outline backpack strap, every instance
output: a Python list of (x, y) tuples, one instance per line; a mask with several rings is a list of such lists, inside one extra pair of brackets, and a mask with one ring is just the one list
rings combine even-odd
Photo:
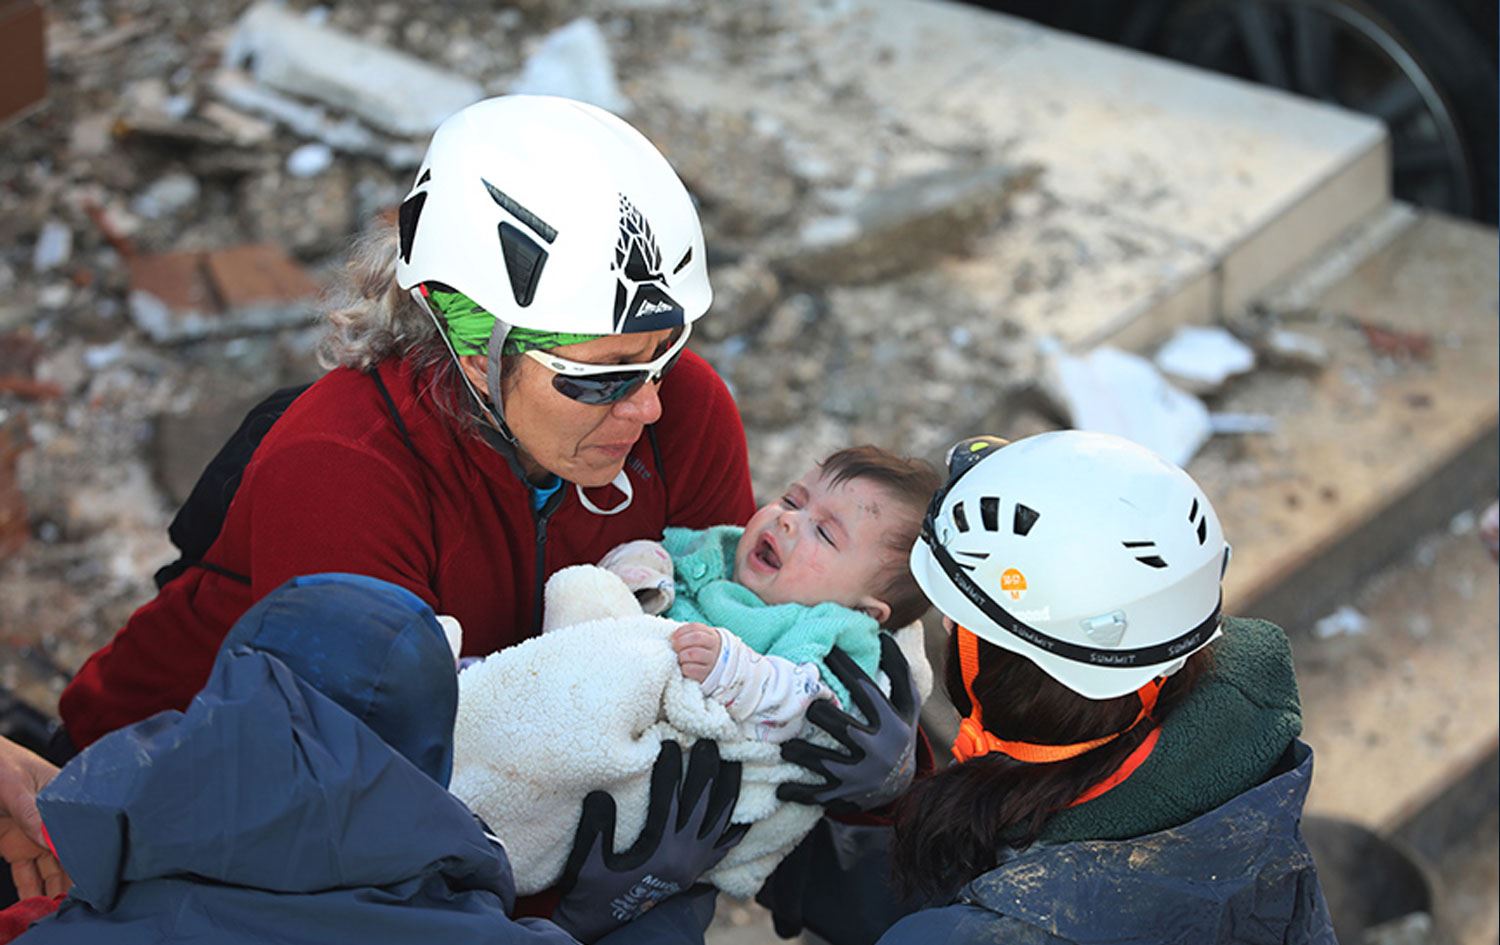
[(373, 381), (382, 398), (404, 444), (413, 455), (420, 460), (424, 459), (416, 448), (410, 436), (409, 431), (376, 367), (369, 370), (368, 375)]
[(221, 531), (229, 507), (238, 489), (244, 471), (263, 438), (295, 399), (311, 385), (305, 384), (275, 391), (251, 409), (238, 427), (207, 465), (169, 526), (168, 533), (172, 542), (181, 552), (179, 559), (159, 569), (153, 577), (158, 589), (192, 567), (200, 566), (246, 584), (250, 579), (215, 566), (204, 565), (202, 559)]
[[(245, 470), (265, 436), (290, 406), (311, 384), (279, 389), (251, 409), (239, 427), (210, 462), (169, 527), (169, 537), (182, 553), (178, 560), (159, 569), (154, 576), (158, 590), (190, 568), (196, 567), (245, 585), (252, 584), (249, 577), (202, 559), (220, 534), (230, 505), (236, 495)], [(366, 372), (373, 381), (402, 441), (410, 452), (425, 465), (425, 459), (417, 450), (406, 425), (376, 367)]]

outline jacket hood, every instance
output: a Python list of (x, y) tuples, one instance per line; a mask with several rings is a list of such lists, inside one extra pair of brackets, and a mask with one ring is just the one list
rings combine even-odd
[(387, 885), (440, 874), (453, 889), (489, 889), (508, 901), (513, 889), (505, 856), (490, 845), (472, 814), (442, 787), (451, 767), (451, 730), (456, 708), (456, 680), (451, 654), (429, 609), (410, 593), (383, 582), (349, 576), (320, 576), (290, 581), (247, 612), (225, 641), (206, 686), (184, 712), (167, 711), (104, 737), (72, 761), (42, 793), (38, 804), (62, 862), (75, 882), (73, 896), (102, 911), (112, 907), (122, 884), (187, 874), (211, 882), (278, 892), (300, 892)]
[(452, 772), (452, 732), (457, 709), (457, 678), (452, 654), (431, 608), (412, 592), (390, 583), (360, 575), (331, 573), (295, 578), (262, 599), (235, 623), (221, 646), (220, 660), (228, 653), (243, 648), (274, 656), (315, 690), (337, 703), (425, 773), (446, 787)]

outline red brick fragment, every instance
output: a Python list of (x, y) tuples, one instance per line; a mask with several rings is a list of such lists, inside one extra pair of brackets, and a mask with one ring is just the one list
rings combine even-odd
[(1372, 350), (1378, 354), (1400, 360), (1427, 360), (1431, 353), (1431, 336), (1425, 333), (1408, 333), (1362, 321), (1359, 324)]
[(217, 299), (210, 285), (203, 264), (203, 254), (192, 252), (177, 252), (156, 255), (132, 257), (129, 261), (130, 282), (132, 290), (150, 293), (173, 310), (213, 311), (219, 308)]
[(0, 560), (17, 552), (29, 538), (29, 525), (25, 497), (16, 480), (17, 459), (29, 446), (23, 419), (18, 415), (0, 423)]
[(319, 293), (319, 287), (304, 270), (277, 247), (270, 245), (248, 245), (208, 253), (206, 259), (207, 271), (224, 309), (231, 311), (254, 306), (284, 304), (309, 298)]

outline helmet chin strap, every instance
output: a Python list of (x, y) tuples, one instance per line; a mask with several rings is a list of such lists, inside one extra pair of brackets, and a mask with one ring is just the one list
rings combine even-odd
[(608, 516), (618, 514), (626, 510), (631, 504), (633, 500), (633, 487), (623, 467), (616, 475), (610, 484), (623, 493), (624, 498), (620, 503), (609, 509), (601, 508), (592, 503), (584, 491), (582, 486), (574, 485), (581, 503), (588, 509), (596, 514)]
[[(460, 367), (460, 376), (481, 411), (512, 448), (519, 449), (520, 445), (505, 421), (501, 388), (501, 350), (511, 327), (503, 320), (496, 318), (488, 340), (486, 358), (486, 387), (489, 398), (487, 403)], [(595, 505), (585, 493), (582, 486), (574, 485), (581, 503), (593, 513), (606, 516), (618, 514), (629, 508), (633, 501), (633, 487), (623, 467), (610, 483), (625, 496), (620, 503), (607, 509)], [(418, 285), (411, 290), (411, 294), (433, 320), (443, 341), (457, 364), (459, 357), (446, 333), (438, 316)]]
[(459, 370), (460, 379), (481, 413), (510, 446), (518, 447), (516, 439), (505, 422), (499, 384), (500, 364), (499, 351), (510, 329), (509, 325), (496, 318), (487, 349), (486, 385), (491, 399), (487, 402), (464, 371), (458, 354), (444, 327), (442, 320), (425, 295), (423, 284), (419, 283), (409, 290), (411, 296), (426, 311), (436, 327), (438, 336), (444, 343)]
[(504, 420), (503, 402), (500, 384), (501, 353), (504, 341), (510, 330), (510, 326), (497, 317), (492, 329), (487, 347), (486, 385), (490, 400), (488, 411), (498, 430), (512, 446), (519, 447), (518, 442)]

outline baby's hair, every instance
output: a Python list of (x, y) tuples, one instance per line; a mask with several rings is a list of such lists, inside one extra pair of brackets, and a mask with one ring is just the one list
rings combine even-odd
[(922, 520), (931, 498), (943, 482), (933, 465), (919, 459), (900, 456), (872, 445), (863, 445), (837, 451), (819, 463), (819, 469), (831, 486), (855, 480), (864, 480), (880, 485), (906, 515), (886, 531), (887, 548), (894, 553), (893, 560), (882, 574), (885, 583), (874, 595), (889, 605), (892, 611), (882, 627), (897, 630), (917, 620), (927, 611), (929, 604), (910, 572), (908, 554), (919, 535)]

